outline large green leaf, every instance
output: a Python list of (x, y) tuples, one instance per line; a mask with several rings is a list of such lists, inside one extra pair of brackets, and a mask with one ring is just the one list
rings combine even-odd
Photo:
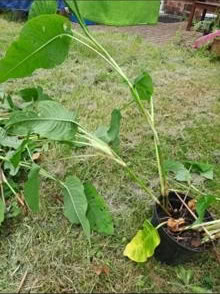
[(141, 75), (136, 78), (134, 82), (134, 86), (138, 93), (141, 100), (145, 100), (150, 101), (153, 94), (153, 84), (151, 76), (146, 72), (143, 72)]
[(155, 248), (159, 245), (160, 241), (160, 239), (159, 235), (157, 231), (149, 221), (145, 221), (143, 225), (143, 230), (139, 230), (135, 236), (131, 241), (132, 242), (128, 243), (124, 251), (124, 255), (128, 257), (132, 260), (136, 262), (143, 262), (148, 261), (146, 260), (154, 254), (154, 252)]
[(0, 224), (4, 221), (5, 211), (5, 206), (2, 200), (0, 198)]
[(48, 69), (60, 64), (64, 61), (68, 53), (70, 41), (70, 37), (66, 36), (71, 34), (71, 24), (68, 19), (58, 15), (42, 15), (29, 20), (24, 26), (17, 41), (13, 42), (7, 51), (5, 57), (0, 62), (0, 83), (1, 83), (11, 78), (20, 78), (30, 76), (36, 69), (43, 68)]
[(26, 88), (19, 91), (19, 94), (25, 102), (37, 101), (46, 100), (51, 100), (51, 99), (47, 94), (43, 93), (43, 89), (39, 86), (35, 88)]
[(100, 127), (96, 130), (95, 135), (100, 139), (104, 141), (105, 143), (110, 144), (111, 144), (116, 147), (119, 143), (119, 142), (120, 122), (122, 117), (120, 111), (121, 110), (115, 109), (112, 112), (111, 116), (111, 120), (110, 125), (107, 129), (107, 127)]
[(29, 13), (28, 18), (30, 19), (37, 16), (47, 14), (55, 14), (57, 10), (57, 5), (56, 0), (45, 0), (41, 1), (35, 0), (31, 6), (31, 8), (29, 11)]
[(34, 164), (33, 165), (28, 176), (28, 181), (25, 183), (24, 188), (24, 197), (27, 204), (30, 209), (34, 212), (39, 212), (40, 209), (39, 204), (39, 196), (40, 180), (39, 176), (40, 168), (38, 165)]
[(75, 120), (75, 113), (67, 110), (60, 104), (56, 102), (47, 100), (45, 101), (40, 101), (37, 106), (38, 112), (28, 111), (27, 110), (14, 112), (11, 116), (7, 124), (7, 128), (9, 128), (10, 132), (17, 135), (25, 135), (29, 132), (38, 134), (43, 137), (54, 140), (65, 141), (69, 141), (73, 140), (77, 129), (77, 124)]
[(98, 194), (97, 190), (96, 189), (92, 184), (88, 183), (86, 183), (85, 185), (84, 183), (84, 188), (85, 194), (87, 198), (88, 204), (87, 217), (90, 223), (91, 229), (92, 229), (100, 233), (103, 233), (109, 235), (113, 234), (114, 231), (112, 219), (110, 212), (102, 196)]
[(186, 167), (191, 169), (192, 171), (193, 172), (198, 173), (202, 176), (208, 179), (212, 180), (213, 178), (213, 165), (206, 163), (195, 161), (185, 161), (184, 164)]
[(211, 195), (206, 195), (199, 198), (196, 203), (196, 211), (198, 215), (198, 219), (193, 223), (196, 224), (202, 223), (204, 218), (205, 212), (209, 207), (209, 206), (215, 202), (216, 202), (216, 197)]
[(164, 170), (167, 172), (173, 172), (177, 181), (189, 181), (191, 178), (190, 172), (185, 168), (183, 164), (177, 161), (170, 160), (166, 160), (165, 162), (164, 160)]
[(65, 181), (65, 183), (62, 183), (64, 196), (64, 214), (72, 224), (81, 224), (83, 228), (85, 234), (90, 242), (90, 225), (86, 215), (88, 204), (87, 199), (84, 192), (84, 187), (80, 180), (80, 179), (75, 176), (68, 176)]

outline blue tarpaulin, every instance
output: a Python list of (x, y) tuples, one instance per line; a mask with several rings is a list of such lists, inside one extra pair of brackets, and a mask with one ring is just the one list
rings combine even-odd
[[(0, 0), (0, 9), (4, 10), (13, 11), (29, 11), (30, 8), (34, 0)], [(59, 10), (63, 10), (65, 6), (63, 0), (56, 0), (57, 2), (58, 11)], [(75, 15), (71, 15), (70, 18), (71, 21), (76, 22), (77, 22), (77, 19)], [(95, 23), (88, 20), (84, 20), (87, 25), (90, 25), (95, 24)], [(39, 1), (41, 0), (36, 0)]]
[[(14, 10), (28, 11), (30, 9), (31, 5), (34, 0), (0, 0), (0, 9), (9, 10), (16, 11)], [(58, 7), (58, 11), (59, 10), (64, 8), (64, 4), (63, 0), (57, 0)]]
[(33, 1), (34, 0), (0, 0), (0, 9), (9, 10), (13, 10), (11, 11), (17, 10), (28, 11)]

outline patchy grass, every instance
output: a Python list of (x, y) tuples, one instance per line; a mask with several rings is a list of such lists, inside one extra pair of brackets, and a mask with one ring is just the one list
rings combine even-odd
[[(35, 215), (29, 214), (22, 218), (6, 221), (0, 229), (1, 235), (0, 245), (1, 249), (0, 288), (2, 292), (16, 292), (26, 272), (27, 276), (21, 290), (23, 292), (45, 293), (72, 292), (98, 293), (109, 292), (181, 293), (198, 292), (193, 286), (201, 287), (214, 292), (220, 292), (220, 269), (216, 256), (213, 252), (207, 253), (182, 267), (193, 272), (190, 286), (183, 283), (177, 276), (181, 268), (162, 265), (153, 258), (143, 264), (136, 264), (123, 257), (123, 249), (146, 218), (151, 216), (152, 201), (137, 186), (133, 184), (125, 173), (112, 163), (97, 159), (80, 161), (69, 157), (92, 150), (73, 150), (65, 146), (53, 145), (48, 153), (44, 154), (43, 165), (62, 179), (66, 173), (78, 175), (82, 179), (88, 179), (93, 182), (107, 201), (112, 212), (115, 226), (115, 234), (111, 238), (92, 233), (92, 245), (90, 249), (80, 227), (72, 226), (62, 214), (62, 204), (59, 200), (60, 189), (50, 182), (43, 179), (41, 193), (41, 214)], [(203, 191), (219, 195), (220, 191), (219, 111), (220, 107), (220, 63), (210, 62), (210, 58), (188, 49), (181, 48), (172, 43), (161, 48), (144, 41), (140, 36), (103, 30), (94, 33), (98, 38), (122, 66), (123, 70), (133, 79), (143, 70), (149, 71), (152, 75), (155, 85), (155, 99), (157, 118), (157, 125), (160, 132), (166, 158), (182, 160), (187, 159), (199, 160), (211, 163), (215, 166), (215, 177), (213, 181), (195, 181), (194, 185)], [(99, 60), (93, 53), (81, 46), (73, 44), (68, 60), (62, 65), (50, 71), (38, 70), (32, 77), (8, 82), (2, 85), (7, 92), (15, 94), (17, 90), (38, 84), (55, 99), (71, 109), (77, 110), (82, 124), (93, 131), (99, 124), (109, 124), (111, 110), (115, 107), (121, 107), (130, 97), (128, 90), (118, 77), (104, 62)], [(123, 113), (120, 153), (157, 192), (159, 186), (154, 155), (152, 135), (134, 106)], [(0, 19), (0, 56), (2, 57), (8, 45), (17, 35), (21, 28), (20, 24)], [(108, 266), (109, 272), (98, 275), (98, 269), (103, 266)], [(219, 206), (210, 210), (219, 217)]]

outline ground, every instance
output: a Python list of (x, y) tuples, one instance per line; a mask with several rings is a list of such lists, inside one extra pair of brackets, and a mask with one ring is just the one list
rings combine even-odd
[[(153, 258), (142, 264), (136, 264), (123, 256), (125, 246), (139, 229), (146, 218), (150, 218), (153, 204), (147, 195), (133, 183), (126, 173), (111, 162), (98, 159), (80, 161), (73, 156), (91, 152), (91, 150), (76, 150), (66, 146), (54, 144), (50, 150), (44, 154), (42, 164), (54, 174), (62, 179), (65, 174), (75, 174), (83, 180), (91, 180), (106, 200), (113, 216), (115, 231), (113, 236), (104, 236), (92, 233), (92, 246), (90, 247), (80, 227), (72, 226), (62, 214), (61, 192), (57, 186), (48, 181), (42, 180), (41, 189), (41, 213), (36, 215), (32, 213), (4, 223), (1, 227), (0, 247), (1, 249), (0, 292), (45, 293), (80, 292), (93, 293), (126, 293), (130, 292), (147, 293), (220, 293), (220, 270), (218, 258), (215, 252), (211, 250), (186, 264), (173, 267), (161, 264)], [(214, 164), (214, 180), (210, 181), (195, 177), (193, 183), (200, 191), (220, 196), (219, 176), (220, 178), (219, 123), (220, 99), (220, 64), (208, 52), (192, 50), (185, 40), (192, 36), (194, 32), (186, 33), (179, 29), (182, 24), (160, 24), (153, 27), (116, 28), (91, 26), (91, 30), (118, 62), (132, 80), (142, 71), (149, 71), (153, 78), (155, 90), (156, 125), (159, 131), (165, 158), (180, 160), (197, 160)], [(108, 125), (112, 109), (121, 107), (131, 98), (128, 90), (111, 68), (98, 59), (96, 55), (79, 45), (73, 43), (68, 61), (55, 69), (48, 71), (38, 70), (32, 77), (8, 82), (0, 86), (7, 92), (16, 96), (16, 92), (25, 87), (42, 86), (47, 93), (70, 109), (78, 112), (81, 123), (91, 130), (95, 130), (98, 125)], [(123, 112), (120, 142), (120, 154), (124, 160), (128, 162), (157, 193), (159, 186), (151, 132), (147, 127), (135, 107), (130, 107)], [(2, 57), (11, 41), (17, 37), (22, 25), (0, 18), (0, 57)], [(189, 187), (181, 187), (170, 176), (170, 186), (184, 190)], [(219, 204), (210, 209), (214, 216), (219, 217)], [(189, 283), (185, 277), (184, 272), (191, 277)], [(160, 37), (155, 33), (159, 31)]]
[(175, 38), (177, 34), (180, 34), (184, 41), (189, 43), (191, 44), (195, 38), (200, 36), (201, 34), (192, 30), (189, 32), (190, 31), (186, 31), (186, 27), (187, 23), (185, 22), (167, 23), (163, 23), (161, 22), (156, 25), (146, 26), (147, 25), (138, 26), (120, 27), (116, 27), (96, 25), (91, 26), (91, 30), (98, 31), (103, 30), (103, 29), (108, 31), (115, 32), (134, 34), (143, 38), (144, 39), (148, 42), (159, 45), (161, 44), (165, 44), (171, 41)]

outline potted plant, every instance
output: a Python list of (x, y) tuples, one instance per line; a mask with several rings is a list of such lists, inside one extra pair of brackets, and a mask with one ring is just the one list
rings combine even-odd
[[(117, 63), (96, 39), (92, 36), (84, 22), (76, 1), (65, 1), (70, 9), (75, 13), (84, 34), (80, 34), (72, 29), (68, 20), (61, 16), (54, 15), (54, 7), (50, 10), (47, 5), (46, 16), (43, 6), (39, 9), (33, 8), (32, 13), (33, 17), (24, 27), (18, 40), (12, 44), (5, 56), (0, 62), (0, 83), (12, 78), (19, 78), (31, 75), (37, 68), (51, 68), (63, 62), (67, 56), (70, 40), (77, 41), (92, 50), (115, 70), (127, 85), (130, 90), (132, 98), (130, 102), (126, 103), (122, 109), (135, 104), (146, 123), (151, 129), (153, 134), (155, 154), (160, 182), (160, 195), (159, 199), (155, 194), (145, 183), (113, 149), (112, 143), (117, 143), (121, 116), (121, 112), (117, 109), (113, 110), (110, 127), (101, 132), (91, 133), (84, 129), (71, 113), (64, 109), (59, 113), (60, 106), (56, 103), (47, 101), (39, 101), (39, 112), (20, 111), (12, 114), (6, 125), (8, 132), (22, 132), (28, 136), (33, 134), (59, 141), (92, 147), (109, 159), (114, 161), (127, 171), (131, 178), (154, 200), (155, 204), (152, 221), (145, 220), (143, 227), (125, 248), (124, 255), (137, 262), (143, 262), (153, 255), (156, 248), (156, 255), (162, 262), (171, 263), (181, 262), (193, 254), (201, 251), (212, 245), (214, 241), (220, 237), (220, 220), (213, 220), (211, 216), (206, 210), (212, 201), (217, 201), (217, 197), (204, 195), (197, 203), (186, 194), (182, 194), (169, 188), (167, 180), (167, 172), (176, 170), (176, 162), (164, 162), (160, 139), (155, 124), (155, 119), (153, 93), (153, 83), (150, 75), (146, 72), (141, 73), (134, 81), (130, 81)], [(91, 225), (93, 220), (88, 217), (86, 204), (78, 207), (74, 197), (83, 196), (84, 192), (88, 195), (88, 202), (91, 194), (95, 194), (92, 188), (84, 187), (84, 191), (76, 179), (69, 178), (65, 183), (59, 181), (65, 192), (64, 206), (66, 207), (65, 214), (72, 223), (80, 222), (89, 240), (89, 220)], [(196, 166), (205, 172), (210, 172), (208, 167), (197, 163), (187, 163), (192, 166)], [(80, 194), (74, 194), (75, 184)], [(167, 252), (169, 246), (172, 246), (172, 252)], [(47, 177), (54, 180), (53, 176), (46, 174)], [(185, 240), (190, 238), (189, 245)], [(149, 103), (147, 108), (144, 103)]]

